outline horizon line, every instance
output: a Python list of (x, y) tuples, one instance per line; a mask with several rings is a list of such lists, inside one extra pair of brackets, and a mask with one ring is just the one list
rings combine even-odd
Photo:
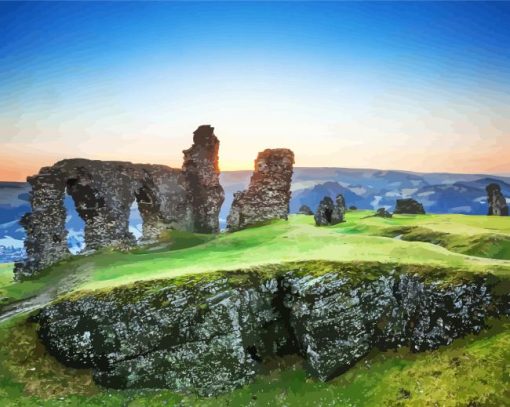
[[(379, 171), (398, 172), (414, 174), (437, 174), (460, 175), (492, 176), (505, 177), (510, 177), (510, 173), (484, 172), (460, 172), (438, 171), (417, 171), (401, 169), (387, 168), (352, 167), (340, 167), (326, 166), (294, 166), (293, 169), (316, 169), (347, 170), (370, 171)], [(26, 180), (6, 180), (0, 179), (0, 183), (16, 183), (23, 184), (28, 182), (27, 178), (37, 174), (27, 175)], [(220, 170), (220, 174), (223, 173), (248, 172), (254, 172), (253, 168), (249, 169)], [(165, 166), (165, 164), (143, 163), (132, 163), (135, 164), (146, 164), (161, 165)], [(114, 162), (127, 162), (129, 161), (110, 160)], [(109, 160), (90, 160), (93, 161), (111, 161)], [(167, 166), (171, 168), (177, 168), (175, 167)], [(58, 161), (64, 161), (65, 159)]]

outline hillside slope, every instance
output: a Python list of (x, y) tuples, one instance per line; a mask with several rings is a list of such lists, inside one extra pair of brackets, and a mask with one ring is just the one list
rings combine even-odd
[[(220, 270), (231, 270), (290, 261), (321, 260), (348, 262), (361, 260), (403, 264), (420, 264), (459, 268), (468, 272), (487, 271), (497, 274), (507, 274), (510, 269), (508, 242), (510, 234), (510, 218), (454, 215), (397, 215), (390, 219), (371, 217), (371, 211), (352, 211), (347, 214), (345, 222), (332, 227), (315, 227), (313, 217), (300, 215), (291, 215), (288, 221), (276, 221), (264, 226), (251, 228), (231, 234), (205, 235), (171, 232), (160, 245), (138, 249), (126, 253), (105, 251), (89, 256), (76, 256), (55, 266), (37, 280), (13, 284), (10, 266), (3, 266), (0, 271), (0, 304), (30, 297), (46, 290), (66, 291), (70, 286), (77, 288), (97, 288), (127, 284), (134, 281), (174, 277)], [(414, 242), (411, 232), (422, 231)], [(437, 244), (436, 238), (439, 233), (444, 244)], [(499, 252), (498, 259), (490, 258), (493, 252)]]
[[(0, 306), (6, 311), (33, 310), (60, 296), (54, 306), (46, 308), (39, 320), (26, 320), (26, 313), (0, 321), (0, 401), (7, 405), (60, 405), (59, 397), (66, 403), (85, 405), (164, 405), (169, 402), (187, 405), (351, 405), (355, 406), (402, 405), (468, 405), (501, 406), (508, 397), (508, 318), (486, 318), (505, 309), (510, 283), (510, 219), (482, 216), (444, 215), (397, 215), (389, 219), (374, 217), (370, 211), (349, 211), (344, 223), (330, 227), (316, 227), (311, 216), (291, 215), (288, 221), (277, 221), (231, 234), (210, 235), (170, 232), (157, 244), (122, 253), (107, 251), (62, 261), (37, 279), (14, 283), (10, 265), (0, 266)], [(247, 374), (254, 365), (259, 375), (249, 381), (238, 378), (236, 383), (243, 386), (228, 393), (211, 398), (175, 393), (168, 390), (106, 390), (93, 383), (93, 371), (63, 367), (47, 351), (66, 361), (76, 315), (94, 322), (77, 327), (80, 338), (98, 330), (107, 332), (110, 321), (115, 321), (116, 335), (127, 332), (121, 352), (139, 352), (130, 332), (141, 332), (133, 325), (126, 331), (120, 328), (126, 319), (122, 312), (138, 321), (168, 321), (146, 331), (162, 333), (139, 342), (148, 346), (155, 340), (167, 341), (164, 333), (171, 325), (167, 315), (174, 315), (173, 324), (196, 320), (186, 309), (175, 311), (173, 302), (160, 297), (166, 293), (181, 297), (196, 284), (208, 291), (224, 285), (227, 277), (236, 285), (257, 284), (258, 279), (280, 278), (298, 267), (300, 277), (283, 284), (293, 284), (300, 295), (291, 306), (293, 324), (308, 333), (302, 337), (320, 357), (314, 370), (292, 351), (276, 356), (261, 353), (265, 345), (249, 346), (255, 357), (242, 369)], [(329, 277), (334, 270), (342, 270), (339, 275), (355, 297), (368, 299), (375, 308), (364, 316), (369, 308), (363, 307), (346, 320), (341, 318), (334, 323), (350, 333), (372, 326), (371, 336), (359, 341), (350, 357), (358, 362), (345, 373), (326, 383), (309, 377), (310, 371), (326, 376), (347, 362), (338, 358), (330, 342), (310, 342), (321, 319), (300, 322), (299, 312), (310, 299), (319, 295), (314, 306), (323, 307), (321, 283), (337, 297), (326, 310), (333, 319), (345, 313), (343, 291), (335, 294), (337, 283)], [(421, 301), (423, 328), (400, 337), (407, 345), (396, 352), (374, 348), (383, 327), (384, 301), (397, 302), (407, 290), (409, 278), (417, 284), (424, 284), (426, 295)], [(465, 313), (470, 319), (442, 333), (427, 327), (435, 308), (446, 306), (456, 294), (469, 299)], [(216, 325), (215, 301), (225, 302), (221, 289), (216, 295), (194, 293), (188, 301), (195, 304), (200, 324), (189, 335), (202, 335)], [(123, 378), (122, 361), (117, 370), (95, 371), (94, 375), (111, 384)], [(452, 345), (430, 353), (410, 354), (408, 346), (435, 346), (453, 341)], [(226, 318), (237, 306), (235, 296), (224, 304), (230, 311), (217, 320), (219, 332), (228, 326)], [(384, 287), (395, 277), (401, 288), (393, 294)], [(275, 302), (265, 288), (258, 306)], [(453, 309), (442, 317), (447, 321), (457, 321), (457, 312)], [(193, 364), (193, 371), (205, 378), (198, 358)], [(479, 335), (455, 339), (467, 333), (480, 330), (484, 325), (486, 329)], [(149, 372), (146, 365), (136, 365), (136, 356), (130, 368)], [(323, 341), (330, 336), (328, 327), (317, 339)], [(268, 310), (260, 313), (260, 318), (273, 318)], [(42, 328), (47, 348), (39, 340)], [(394, 338), (396, 326), (386, 333)], [(274, 287), (268, 280), (261, 286)], [(147, 304), (154, 304), (156, 309), (146, 309)], [(111, 308), (118, 300), (120, 308)], [(355, 322), (363, 315), (364, 323)], [(70, 354), (80, 357), (77, 349)], [(19, 345), (11, 346), (13, 337)], [(199, 347), (201, 341), (189, 345)]]
[[(292, 185), (293, 194), (290, 204), (291, 213), (296, 213), (301, 205), (305, 204), (315, 209), (322, 198), (326, 195), (334, 196), (340, 192), (345, 196), (348, 207), (352, 205), (366, 209), (376, 209), (382, 206), (392, 209), (397, 198), (412, 197), (423, 203), (428, 213), (451, 213), (486, 214), (487, 210), (485, 186), (494, 181), (501, 185), (503, 194), (510, 198), (510, 177), (474, 174), (422, 173), (402, 171), (384, 171), (372, 169), (320, 168), (305, 168), (295, 167)], [(25, 234), (18, 222), (22, 215), (30, 209), (28, 200), (30, 188), (28, 183), (0, 182), (0, 262), (9, 262), (19, 260), (23, 255), (22, 244)], [(220, 212), (220, 223), (224, 228), (234, 193), (247, 187), (252, 171), (226, 171), (221, 174), (221, 183), (225, 190), (225, 201)], [(69, 232), (68, 244), (74, 254), (83, 248), (83, 221), (79, 218), (71, 198), (67, 196), (65, 202), (68, 218), (65, 226)], [(139, 237), (142, 222), (137, 208), (135, 204), (131, 209), (130, 224), (130, 231)]]

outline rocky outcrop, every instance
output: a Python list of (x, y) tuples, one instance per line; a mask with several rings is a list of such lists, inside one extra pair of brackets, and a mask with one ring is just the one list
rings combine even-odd
[(484, 320), (490, 313), (493, 297), (484, 280), (477, 280), (467, 283), (458, 283), (445, 288), (440, 280), (426, 281), (414, 275), (390, 273), (380, 276), (373, 281), (361, 281), (354, 285), (352, 279), (334, 273), (314, 278), (289, 278), (286, 283), (292, 296), (287, 297), (286, 304), (290, 309), (291, 324), (301, 349), (304, 353), (309, 372), (323, 380), (331, 379), (349, 368), (360, 358), (374, 348), (384, 349), (407, 345), (412, 351), (430, 350), (450, 343), (456, 338), (471, 332), (479, 332), (484, 325)]
[(396, 214), (426, 214), (423, 205), (419, 202), (413, 199), (397, 199), (395, 209), (393, 213)]
[(499, 185), (495, 183), (491, 183), (486, 187), (487, 195), (487, 200), (489, 208), (488, 211), (488, 215), (503, 216), (509, 216), (509, 211), (508, 206), (505, 198), (501, 192), (501, 189)]
[(312, 215), (314, 214), (310, 207), (306, 205), (302, 205), (299, 209), (299, 214), (308, 215)]
[(374, 215), (375, 217), (390, 218), (392, 217), (392, 213), (389, 212), (386, 208), (382, 207), (383, 208), (378, 208), (375, 214)]
[(385, 349), (405, 346), (416, 352), (436, 348), (466, 334), (480, 332), (488, 315), (510, 314), (508, 295), (501, 288), (505, 283), (490, 275), (460, 274), (451, 270), (411, 266), (384, 265), (375, 263), (346, 264), (338, 263), (308, 262), (227, 273), (214, 273), (201, 278), (148, 282), (116, 289), (79, 294), (61, 300), (43, 309), (38, 317), (40, 338), (52, 355), (68, 366), (93, 368), (95, 382), (108, 387), (121, 388), (167, 388), (178, 391), (192, 391), (204, 395), (214, 395), (244, 384), (256, 374), (262, 361), (271, 356), (295, 353), (304, 356), (309, 373), (325, 381), (346, 370), (374, 348)]
[(248, 285), (235, 286), (225, 276), (207, 281), (195, 283), (187, 281), (182, 284), (173, 284), (141, 287), (115, 290), (107, 295), (88, 295), (76, 300), (66, 300), (44, 309), (40, 315), (40, 337), (51, 353), (68, 366), (93, 368), (95, 381), (104, 386), (116, 388), (167, 388), (179, 391), (195, 391), (202, 395), (213, 395), (242, 385), (255, 375), (261, 358), (285, 348), (288, 335), (274, 303), (279, 284), (275, 278), (261, 279), (254, 278)]
[(235, 193), (230, 213), (227, 219), (227, 230), (232, 231), (239, 230), (251, 225), (274, 219), (287, 219), (289, 210), (289, 202), (291, 194), (290, 188), (294, 161), (294, 153), (288, 149), (267, 149), (258, 154), (255, 164), (255, 168), (247, 190)]
[(319, 226), (335, 225), (344, 221), (344, 216), (346, 209), (345, 205), (345, 201), (343, 195), (339, 194), (336, 198), (335, 204), (330, 197), (324, 197), (316, 211), (314, 217), (316, 225)]
[(129, 231), (130, 206), (136, 201), (143, 221), (143, 240), (148, 241), (156, 239), (163, 231), (170, 228), (201, 233), (219, 232), (218, 216), (224, 197), (223, 190), (219, 183), (218, 154), (219, 142), (210, 126), (200, 126), (195, 133), (193, 146), (184, 152), (184, 162), (182, 170), (161, 165), (135, 164), (124, 162), (79, 159), (63, 160), (50, 167), (43, 167), (38, 175), (27, 178), (32, 187), (31, 198), (32, 212), (24, 216), (22, 223), (28, 233), (25, 242), (27, 258), (15, 266), (15, 275), (18, 279), (31, 276), (48, 266), (69, 255), (66, 239), (64, 197), (66, 192), (73, 198), (78, 213), (85, 223), (85, 243), (87, 251), (107, 247), (126, 248), (136, 243), (134, 237)]

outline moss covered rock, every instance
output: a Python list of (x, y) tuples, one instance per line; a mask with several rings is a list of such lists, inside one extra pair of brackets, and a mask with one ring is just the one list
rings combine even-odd
[(54, 356), (68, 366), (93, 368), (96, 382), (107, 387), (122, 388), (167, 388), (178, 391), (212, 395), (243, 385), (256, 374), (261, 361), (269, 356), (295, 353), (304, 356), (309, 373), (323, 380), (332, 378), (348, 368), (375, 347), (383, 349), (407, 345), (414, 351), (433, 349), (465, 334), (480, 331), (487, 316), (509, 313), (507, 291), (501, 289), (505, 283), (490, 275), (483, 276), (416, 266), (401, 267), (371, 263), (350, 264), (317, 262), (287, 264), (238, 272), (219, 273), (187, 279), (145, 282), (109, 290), (77, 294), (64, 298), (42, 310), (38, 317), (40, 338)]

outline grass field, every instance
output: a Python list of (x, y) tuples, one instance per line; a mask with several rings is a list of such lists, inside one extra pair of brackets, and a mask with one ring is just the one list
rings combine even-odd
[[(347, 213), (346, 222), (332, 227), (315, 227), (312, 216), (292, 215), (288, 221), (276, 221), (264, 226), (250, 228), (239, 232), (214, 236), (177, 232), (168, 233), (161, 245), (136, 249), (128, 253), (105, 251), (88, 256), (78, 256), (54, 266), (37, 279), (18, 283), (12, 281), (12, 265), (1, 265), (0, 270), (0, 305), (35, 295), (49, 288), (62, 290), (85, 288), (91, 289), (125, 284), (140, 280), (172, 277), (221, 270), (231, 270), (266, 264), (306, 260), (324, 260), (349, 262), (358, 260), (412, 264), (422, 264), (460, 268), (466, 271), (489, 272), (501, 275), (510, 275), (510, 249), (506, 245), (510, 238), (510, 218), (479, 216), (449, 215), (397, 215), (390, 219), (371, 217), (369, 211), (354, 211)], [(499, 258), (490, 258), (491, 253), (497, 253)], [(438, 242), (438, 232), (441, 236)]]
[[(65, 368), (53, 359), (37, 341), (35, 324), (28, 322), (25, 313), (0, 323), (0, 405), (13, 406), (161, 406), (165, 405), (204, 406), (427, 406), (504, 406), (510, 399), (510, 321), (502, 319), (490, 321), (491, 327), (480, 335), (467, 337), (437, 351), (413, 354), (405, 350), (373, 353), (358, 363), (355, 367), (331, 382), (323, 383), (307, 377), (299, 359), (291, 357), (269, 361), (265, 366), (266, 373), (257, 377), (253, 383), (223, 396), (207, 399), (175, 394), (168, 391), (113, 391), (96, 387), (89, 371)], [(347, 214), (346, 222), (332, 227), (315, 227), (312, 217), (294, 215), (287, 221), (277, 221), (235, 233), (214, 236), (170, 231), (157, 246), (138, 248), (125, 254), (106, 250), (89, 256), (78, 256), (59, 263), (35, 279), (19, 283), (12, 281), (12, 265), (0, 265), (0, 305), (51, 291), (53, 296), (73, 290), (109, 287), (155, 278), (165, 278), (223, 270), (244, 269), (252, 266), (302, 260), (369, 261), (437, 266), (470, 272), (489, 272), (510, 278), (510, 253), (507, 246), (510, 235), (510, 218), (452, 215), (401, 215), (388, 219), (371, 217), (368, 211), (354, 211)]]
[[(326, 383), (307, 377), (302, 365), (302, 361), (296, 357), (280, 358), (268, 361), (265, 365), (265, 373), (260, 375), (251, 383), (230, 393), (214, 398), (201, 398), (190, 395), (181, 395), (166, 391), (120, 391), (103, 389), (93, 383), (90, 371), (65, 368), (49, 355), (36, 339), (36, 326), (21, 316), (0, 325), (0, 405), (5, 406), (176, 406), (359, 406), (506, 406), (510, 397), (510, 320), (490, 321), (490, 328), (479, 335), (466, 337), (436, 351), (414, 354), (405, 349), (385, 352), (374, 352), (360, 361), (346, 373), (331, 381)], [(14, 342), (16, 346), (5, 346)]]

